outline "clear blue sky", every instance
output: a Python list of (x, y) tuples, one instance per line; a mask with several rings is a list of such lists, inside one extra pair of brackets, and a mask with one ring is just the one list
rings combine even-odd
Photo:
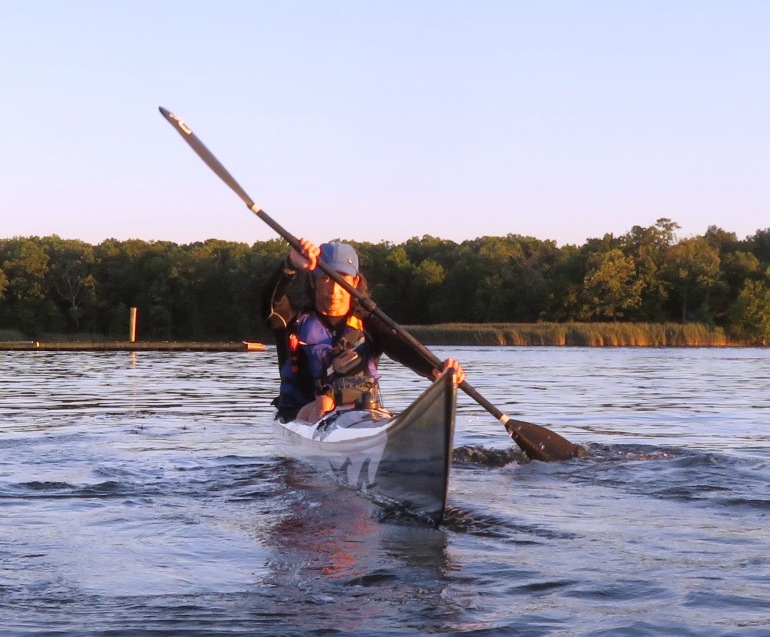
[(186, 242), (215, 238), (255, 242), (275, 235), (199, 160), (157, 112), (161, 105), (182, 117), (257, 202), (292, 233), (319, 241), (339, 236), (362, 241), (401, 241), (426, 234), (459, 241), (485, 235), (524, 234), (565, 244), (652, 224), (662, 216), (681, 223), (680, 237), (702, 233), (712, 224), (743, 237), (770, 226), (770, 1), (688, 1), (408, 0), (226, 1), (0, 0), (0, 237), (56, 234), (95, 243), (109, 237)]

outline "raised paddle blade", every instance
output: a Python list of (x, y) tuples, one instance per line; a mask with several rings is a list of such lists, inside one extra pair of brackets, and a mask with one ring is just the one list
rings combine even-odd
[(246, 192), (236, 181), (225, 168), (197, 137), (189, 126), (176, 115), (162, 107), (158, 108), (164, 117), (193, 149), (196, 153), (246, 204), (250, 209), (254, 208), (255, 204)]
[(200, 140), (186, 123), (167, 109), (159, 107), (161, 114), (177, 131), (193, 150), (216, 175), (238, 195), (251, 211), (259, 217), (289, 243), (291, 247), (301, 252), (301, 246), (298, 239), (283, 228), (255, 203), (229, 172)]
[[(565, 460), (581, 455), (582, 448), (543, 427), (522, 421), (513, 421), (482, 396), (466, 381), (461, 384), (460, 388), (504, 425), (512, 438), (530, 458), (544, 461)], [(231, 189), (235, 191), (251, 210), (288, 242), (291, 247), (301, 252), (302, 248), (297, 238), (286, 230), (256, 205), (230, 174), (181, 119), (161, 106), (159, 111), (199, 156)], [(317, 266), (341, 287), (354, 297), (368, 311), (374, 314), (403, 339), (436, 369), (442, 368), (442, 362), (426, 347), (378, 308), (370, 297), (351, 285), (337, 272), (320, 259)]]

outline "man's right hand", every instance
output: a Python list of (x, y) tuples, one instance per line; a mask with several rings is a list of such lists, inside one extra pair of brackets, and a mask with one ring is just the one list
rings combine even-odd
[(320, 255), (320, 248), (315, 244), (309, 240), (304, 238), (300, 238), (299, 242), (302, 248), (302, 253), (292, 248), (289, 254), (289, 258), (292, 264), (299, 270), (313, 270), (317, 267), (318, 259)]

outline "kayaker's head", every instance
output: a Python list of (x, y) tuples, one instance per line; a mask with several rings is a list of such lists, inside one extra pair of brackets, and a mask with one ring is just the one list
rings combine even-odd
[[(351, 310), (352, 296), (319, 268), (315, 268), (315, 294), (316, 308), (320, 313), (332, 317), (339, 317), (347, 315)], [(357, 288), (361, 279), (359, 272), (359, 261), (358, 256), (354, 248), (348, 244), (334, 241), (322, 244), (320, 248), (321, 252), (320, 259), (341, 275), (343, 279), (353, 287)]]

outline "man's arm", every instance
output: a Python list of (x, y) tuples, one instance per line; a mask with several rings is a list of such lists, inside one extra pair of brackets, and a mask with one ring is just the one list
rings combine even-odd
[(386, 354), (395, 361), (407, 367), (419, 375), (430, 379), (434, 377), (434, 367), (431, 362), (425, 358), (397, 331), (391, 328), (374, 314), (365, 316), (364, 323), (365, 327), (376, 349)]
[(298, 272), (287, 258), (273, 273), (263, 289), (261, 298), (260, 313), (261, 317), (273, 332), (275, 337), (279, 367), (282, 367), (288, 355), (287, 346), (287, 328), (295, 320), (302, 308), (302, 304), (291, 301), (293, 296), (297, 296), (291, 292), (294, 285), (302, 283), (303, 274), (298, 277)]

